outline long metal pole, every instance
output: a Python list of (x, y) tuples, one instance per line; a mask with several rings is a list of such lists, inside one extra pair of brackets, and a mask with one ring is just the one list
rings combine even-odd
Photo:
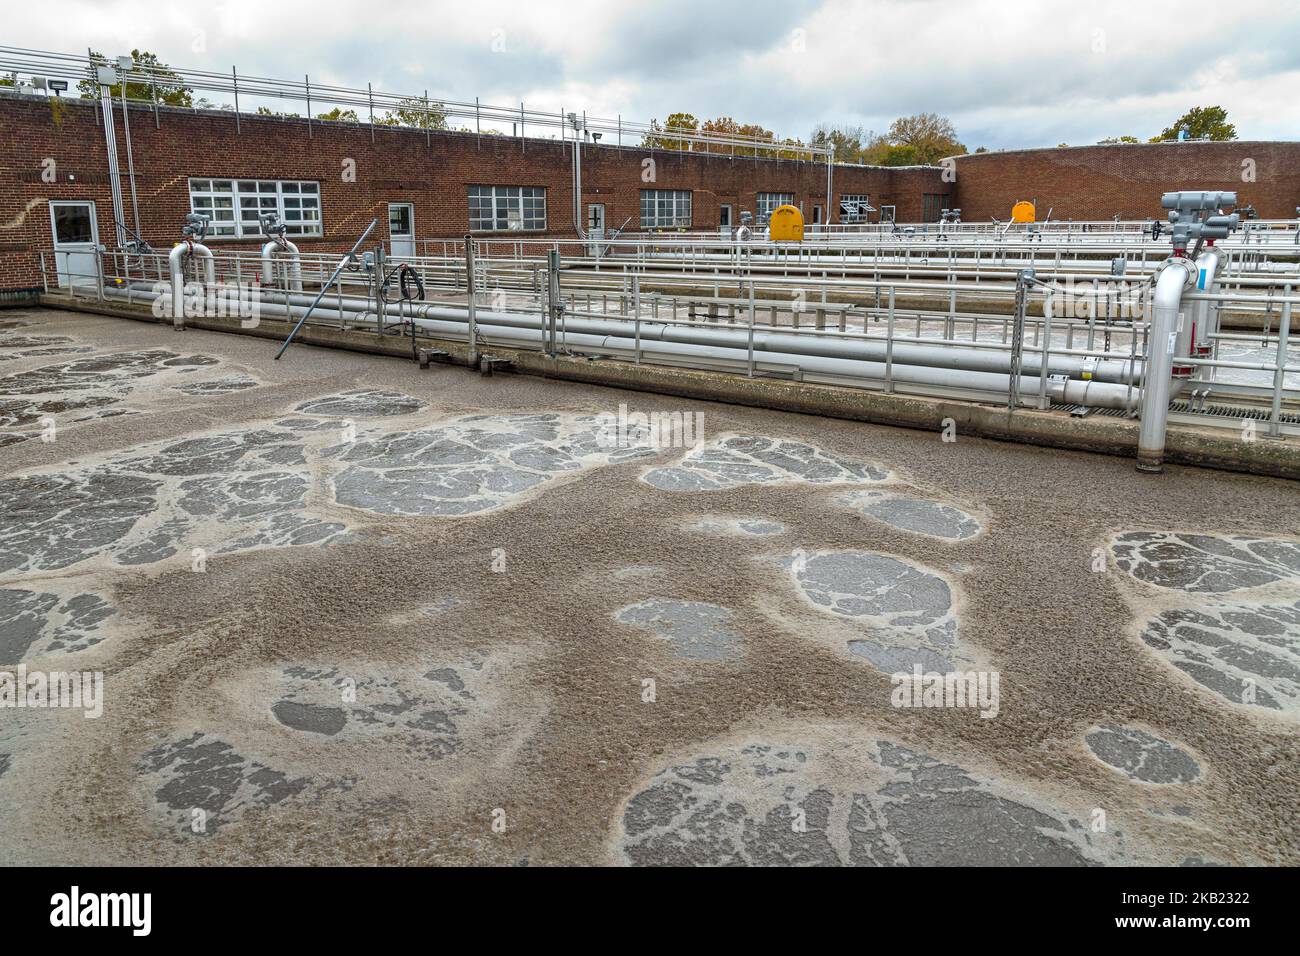
[(477, 366), (479, 362), (477, 347), (476, 292), (474, 241), (472, 234), (466, 234), (464, 238), (465, 250), (468, 308), (467, 312), (468, 330), (468, 361), (471, 366)]
[(342, 258), (311, 304), (298, 321), (274, 357), (278, 361), (287, 349), (302, 326), (340, 275), (343, 270), (355, 256), (357, 251), (376, 227), (379, 220), (375, 217), (348, 253)]

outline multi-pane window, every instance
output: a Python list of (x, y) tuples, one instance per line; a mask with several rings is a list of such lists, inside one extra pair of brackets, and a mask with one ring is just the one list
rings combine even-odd
[(839, 201), (841, 222), (848, 223), (858, 223), (868, 221), (870, 209), (868, 194), (842, 194)]
[(191, 211), (209, 217), (208, 235), (212, 237), (254, 238), (262, 235), (261, 215), (271, 214), (282, 220), (289, 235), (317, 236), (322, 234), (319, 185), (315, 182), (214, 179), (190, 179)]
[(942, 211), (948, 200), (948, 196), (944, 194), (923, 194), (923, 207), (922, 222), (937, 222), (941, 217)]
[(692, 193), (688, 190), (642, 190), (640, 198), (640, 219), (642, 228), (667, 228), (690, 227), (692, 223)]
[(756, 219), (759, 224), (766, 224), (769, 220), (772, 213), (781, 205), (794, 205), (794, 193), (758, 192), (756, 202)]
[(545, 189), (540, 187), (497, 186), (470, 186), (468, 191), (470, 231), (522, 231), (546, 229), (546, 206)]

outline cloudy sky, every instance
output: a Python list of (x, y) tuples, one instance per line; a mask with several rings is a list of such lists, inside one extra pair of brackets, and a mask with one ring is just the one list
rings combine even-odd
[(645, 121), (677, 111), (760, 123), (780, 134), (806, 138), (818, 122), (852, 124), (883, 131), (897, 115), (931, 111), (949, 116), (969, 149), (1091, 143), (1112, 135), (1151, 136), (1194, 105), (1223, 105), (1243, 138), (1300, 138), (1300, 1), (1244, 0), (1184, 6), (1127, 0), (734, 0), (484, 0), (340, 3), (329, 0), (221, 0), (162, 5), (153, 0), (60, 0), (55, 17), (44, 4), (10, 5), (5, 14), (4, 44), (68, 52), (91, 46), (111, 56), (141, 48), (176, 66), (291, 78), (393, 91), (504, 104), (526, 102), (529, 108), (578, 110)]

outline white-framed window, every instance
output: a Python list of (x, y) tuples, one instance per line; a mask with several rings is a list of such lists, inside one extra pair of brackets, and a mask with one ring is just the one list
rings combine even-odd
[(288, 235), (309, 236), (322, 236), (319, 184), (315, 182), (190, 178), (189, 183), (192, 211), (209, 217), (208, 236), (218, 238), (254, 238), (262, 235), (260, 216), (267, 213), (274, 214), (285, 222)]
[(469, 213), (469, 227), (471, 231), (525, 231), (546, 229), (546, 192), (544, 187), (495, 186), (469, 186), (468, 191)]
[(688, 190), (660, 190), (649, 189), (640, 191), (640, 219), (642, 229), (691, 227), (692, 222), (692, 193)]
[(781, 205), (794, 205), (794, 193), (758, 192), (756, 199), (756, 220), (761, 225), (766, 224), (769, 220), (772, 213)]
[(868, 221), (870, 209), (869, 196), (865, 194), (841, 194), (839, 201), (841, 223), (858, 223)]

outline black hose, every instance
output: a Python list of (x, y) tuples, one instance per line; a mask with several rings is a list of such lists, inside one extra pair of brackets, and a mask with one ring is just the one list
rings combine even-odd
[[(423, 301), (425, 297), (425, 290), (422, 278), (410, 265), (403, 263), (386, 275), (379, 288), (379, 297), (387, 304), (397, 304), (402, 302)], [(411, 316), (410, 327), (413, 360), (419, 361), (414, 316)], [(397, 298), (390, 298), (390, 287), (394, 276), (398, 276), (398, 288), (399, 294)]]

